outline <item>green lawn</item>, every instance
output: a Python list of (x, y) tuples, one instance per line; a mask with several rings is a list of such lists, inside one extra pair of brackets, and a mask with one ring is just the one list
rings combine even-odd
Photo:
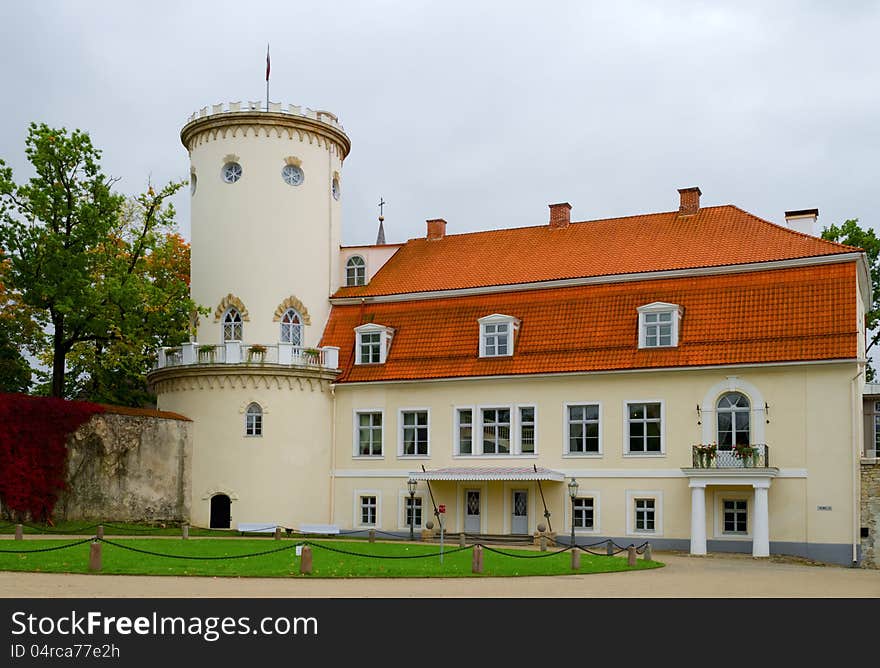
[[(232, 540), (108, 539), (123, 546), (162, 554), (225, 558), (196, 560), (153, 556), (107, 544), (103, 545), (103, 573), (113, 574), (226, 576), (236, 577), (480, 577), (471, 573), (472, 549), (457, 551), (457, 546), (447, 546), (443, 565), (437, 556), (417, 558), (374, 558), (380, 556), (437, 555), (440, 545), (396, 542), (370, 544), (362, 541), (325, 540), (312, 542), (314, 574), (306, 576), (299, 575), (300, 559), (294, 555), (296, 541), (287, 539), (279, 541), (243, 538)], [(57, 551), (20, 554), (3, 553), (10, 550), (37, 550), (77, 542), (73, 540), (0, 541), (0, 570), (20, 571), (88, 573), (89, 542)], [(572, 575), (569, 552), (554, 554), (511, 548), (499, 548), (505, 555), (484, 551), (484, 576)], [(580, 573), (624, 571), (660, 567), (661, 562), (638, 560), (635, 569), (628, 569), (625, 556), (611, 557), (582, 553)], [(287, 549), (262, 555), (239, 558), (234, 556), (280, 549)], [(339, 553), (331, 550), (344, 550), (361, 556)], [(523, 555), (524, 559), (506, 555)]]

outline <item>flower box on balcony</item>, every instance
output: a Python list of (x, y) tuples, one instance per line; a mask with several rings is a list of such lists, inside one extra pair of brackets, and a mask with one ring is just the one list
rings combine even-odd
[(264, 363), (267, 347), (262, 345), (252, 345), (248, 347), (247, 358), (248, 363), (255, 362)]
[(205, 362), (212, 363), (214, 360), (216, 349), (215, 345), (206, 344), (198, 346), (198, 358), (200, 363)]

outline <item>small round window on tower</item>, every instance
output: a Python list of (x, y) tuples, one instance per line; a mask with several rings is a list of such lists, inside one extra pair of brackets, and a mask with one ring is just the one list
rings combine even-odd
[(332, 181), (331, 188), (332, 195), (334, 199), (339, 200), (340, 196), (340, 187), (338, 178), (334, 177)]
[(197, 178), (195, 173), (192, 173), (191, 176), (190, 181), (190, 185), (191, 195), (194, 195), (196, 191), (197, 185)]
[(293, 186), (297, 186), (303, 183), (304, 178), (304, 174), (301, 168), (295, 165), (291, 165), (289, 164), (284, 167), (281, 172), (283, 180), (289, 185)]
[(224, 165), (222, 171), (222, 177), (225, 183), (234, 183), (241, 179), (242, 173), (242, 169), (241, 165), (235, 162), (229, 162)]

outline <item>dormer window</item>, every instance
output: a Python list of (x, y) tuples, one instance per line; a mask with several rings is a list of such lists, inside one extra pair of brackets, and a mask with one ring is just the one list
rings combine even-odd
[(392, 328), (370, 323), (355, 328), (356, 340), (356, 364), (381, 364), (385, 362), (394, 332)]
[(349, 258), (346, 263), (346, 286), (362, 286), (366, 284), (366, 271), (365, 262), (362, 257), (356, 255)]
[(514, 334), (521, 322), (512, 316), (498, 314), (494, 314), (480, 319), (480, 346), (479, 353), (480, 357), (496, 357), (509, 356), (513, 355)]
[(642, 306), (637, 309), (639, 314), (639, 348), (674, 347), (678, 345), (679, 331), (679, 325), (683, 309), (678, 305), (660, 302), (655, 302), (650, 304)]

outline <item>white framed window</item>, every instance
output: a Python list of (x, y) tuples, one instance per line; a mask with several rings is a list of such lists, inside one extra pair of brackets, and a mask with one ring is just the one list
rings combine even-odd
[(595, 524), (595, 505), (593, 497), (578, 497), (573, 500), (573, 522), (575, 530), (579, 529), (593, 531)]
[(665, 454), (664, 429), (664, 405), (662, 401), (629, 401), (625, 403), (625, 443), (624, 454), (640, 456), (659, 456)]
[(355, 328), (357, 347), (355, 364), (380, 364), (385, 363), (393, 336), (394, 330), (385, 326), (369, 323)]
[(245, 424), (245, 436), (256, 437), (262, 436), (263, 432), (263, 411), (260, 405), (255, 402), (251, 402), (246, 409)]
[(750, 424), (751, 408), (749, 400), (745, 395), (739, 392), (729, 392), (722, 395), (716, 404), (717, 443), (720, 450), (731, 450), (734, 445), (751, 445)]
[(480, 331), (479, 357), (492, 357), (513, 356), (514, 334), (519, 327), (520, 321), (512, 316), (497, 314), (493, 314), (479, 319)]
[(469, 456), (474, 454), (473, 442), (474, 428), (474, 409), (471, 407), (462, 407), (454, 409), (455, 419), (454, 429), (455, 441), (455, 449), (454, 454), (458, 455)]
[(362, 286), (366, 284), (366, 267), (365, 260), (360, 256), (356, 255), (349, 258), (346, 263), (346, 286)]
[(662, 535), (663, 530), (662, 517), (663, 493), (659, 491), (627, 491), (626, 495), (627, 501), (627, 534), (632, 535), (642, 535), (647, 534)]
[(354, 457), (381, 457), (383, 453), (383, 410), (357, 410), (354, 415)]
[(223, 317), (223, 339), (224, 343), (234, 341), (239, 342), (243, 340), (243, 324), (241, 316), (238, 310), (234, 307), (230, 307), (225, 313)]
[(678, 345), (680, 324), (682, 309), (678, 305), (661, 302), (655, 302), (637, 308), (639, 325), (638, 336), (638, 348), (674, 347)]
[(354, 491), (353, 519), (355, 528), (378, 528), (380, 525), (382, 499), (380, 490), (374, 489), (358, 489)]
[(398, 529), (403, 530), (408, 530), (410, 526), (410, 516), (414, 516), (413, 528), (417, 530), (422, 530), (425, 517), (425, 507), (426, 505), (424, 497), (417, 493), (412, 499), (412, 502), (407, 490), (399, 490), (398, 519)]
[(429, 457), (429, 409), (401, 409), (399, 413), (399, 442), (398, 455), (402, 457)]
[(302, 319), (299, 314), (295, 309), (290, 308), (285, 311), (281, 318), (280, 341), (286, 343), (296, 346), (302, 346), (303, 334), (303, 330)]
[(564, 451), (565, 455), (579, 456), (602, 455), (601, 438), (601, 404), (597, 402), (589, 403), (568, 403), (564, 404), (566, 442)]
[(507, 455), (511, 453), (510, 443), (511, 439), (511, 407), (480, 408), (481, 423), (480, 452), (484, 455)]
[(748, 535), (748, 501), (745, 499), (722, 499), (722, 532), (726, 535)]
[(518, 446), (519, 454), (528, 455), (536, 454), (536, 430), (537, 418), (536, 407), (533, 405), (521, 405), (517, 407), (518, 421)]

